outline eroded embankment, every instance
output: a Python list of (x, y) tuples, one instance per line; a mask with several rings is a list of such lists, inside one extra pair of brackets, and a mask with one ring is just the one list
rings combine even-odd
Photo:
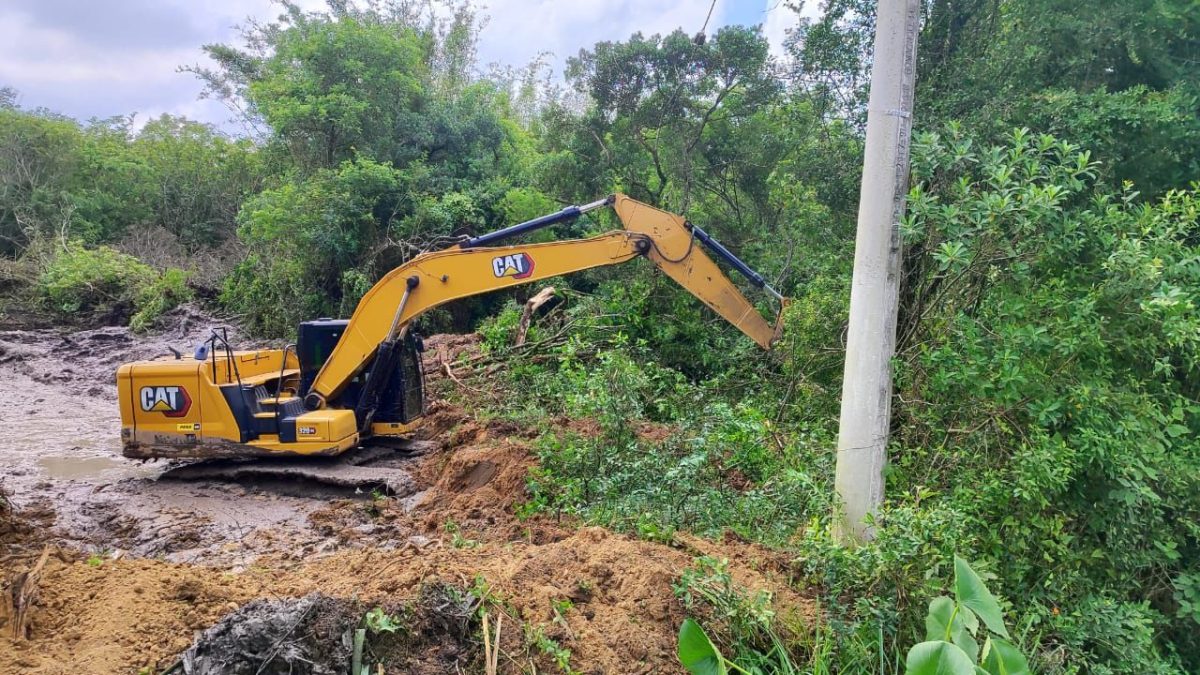
[[(673, 672), (678, 669), (674, 659), (674, 637), (684, 613), (670, 586), (698, 553), (734, 558), (734, 576), (749, 588), (780, 588), (770, 555), (689, 538), (678, 547), (633, 540), (596, 528), (586, 528), (539, 544), (526, 541), (484, 542), (457, 549), (441, 538), (395, 551), (367, 550), (340, 552), (308, 564), (266, 559), (234, 575), (216, 568), (143, 560), (119, 560), (92, 566), (80, 559), (50, 561), (42, 581), (41, 602), (29, 641), (0, 640), (0, 672), (125, 672), (166, 667), (190, 644), (193, 635), (252, 599), (299, 597), (316, 591), (337, 598), (355, 598), (363, 607), (400, 605), (419, 597), (422, 589), (440, 582), (463, 588), (485, 582), (494, 598), (509, 609), (508, 634), (502, 633), (502, 645), (514, 656), (523, 655), (528, 631), (538, 630), (571, 652), (571, 666), (586, 673)], [(413, 655), (432, 660), (429, 672), (457, 672), (455, 664), (467, 668), (483, 653), (480, 644), (467, 644), (457, 656), (440, 663), (434, 654)], [(810, 610), (803, 600), (786, 591), (775, 598), (779, 610), (803, 614)]]
[[(0, 573), (9, 580), (32, 566), (46, 545), (51, 546), (29, 614), (28, 639), (13, 639), (11, 618), (0, 618), (0, 673), (151, 673), (174, 664), (202, 630), (211, 629), (189, 663), (195, 672), (206, 672), (204, 654), (267, 652), (275, 661), (261, 672), (346, 672), (346, 641), (366, 610), (381, 605), (402, 624), (398, 631), (371, 638), (367, 656), (387, 664), (387, 672), (483, 672), (480, 609), (501, 622), (499, 672), (554, 672), (567, 649), (572, 670), (588, 673), (679, 672), (673, 644), (684, 611), (671, 586), (699, 554), (729, 559), (734, 580), (751, 590), (770, 589), (776, 611), (806, 624), (813, 605), (787, 587), (787, 561), (771, 551), (736, 541), (713, 542), (681, 535), (665, 545), (540, 518), (516, 520), (512, 506), (524, 498), (534, 430), (500, 422), (481, 423), (459, 406), (436, 401), (424, 427), (430, 450), (409, 460), (415, 491), (408, 499), (340, 495), (284, 483), (180, 483), (155, 480), (163, 465), (135, 465), (118, 458), (112, 371), (124, 359), (165, 353), (163, 345), (105, 328), (104, 336), (39, 332), (37, 339), (0, 334), (0, 375), (21, 385), (5, 393), (4, 409), (33, 410), (46, 403), (76, 410), (76, 426), (37, 415), (14, 419), (18, 439), (0, 448), (0, 456), (17, 511), (15, 525), (0, 525)], [(470, 337), (434, 336), (426, 363), (435, 387), (456, 387), (450, 380), (436, 381), (441, 361), (475, 345)], [(59, 359), (67, 350), (79, 357), (63, 376)], [(197, 336), (181, 330), (182, 337), (166, 336), (178, 349)], [(44, 457), (62, 457), (62, 469), (46, 470)], [(219, 669), (239, 672), (226, 662)]]

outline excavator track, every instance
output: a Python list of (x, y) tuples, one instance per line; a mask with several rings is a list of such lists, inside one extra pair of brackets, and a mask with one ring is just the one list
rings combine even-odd
[(234, 459), (224, 458), (204, 460), (170, 468), (159, 476), (160, 480), (195, 481), (263, 481), (268, 480), (307, 481), (342, 488), (370, 492), (374, 491), (401, 498), (415, 494), (418, 490), (409, 470), (419, 457), (436, 449), (436, 443), (429, 441), (375, 438), (368, 444), (337, 456), (325, 457), (293, 457)]

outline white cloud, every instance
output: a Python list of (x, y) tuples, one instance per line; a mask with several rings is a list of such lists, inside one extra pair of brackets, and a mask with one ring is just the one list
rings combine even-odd
[(797, 5), (797, 0), (765, 0), (765, 19), (763, 23), (763, 33), (770, 43), (772, 54), (779, 58), (784, 56), (783, 44), (787, 37), (787, 32), (799, 25), (801, 17), (814, 19), (820, 15), (820, 3), (816, 0), (799, 0), (800, 12), (795, 11), (793, 5)]
[[(202, 86), (192, 75), (178, 72), (179, 65), (207, 64), (202, 43), (238, 41), (237, 26), (249, 18), (270, 22), (283, 11), (273, 0), (122, 0), (115, 17), (102, 13), (112, 6), (95, 0), (6, 0), (0, 11), (0, 86), (12, 86), (21, 93), (20, 104), (29, 108), (42, 106), (82, 119), (136, 113), (140, 122), (166, 112), (214, 123), (236, 134), (241, 130), (221, 103), (197, 100)], [(560, 76), (568, 58), (602, 40), (625, 40), (634, 32), (666, 34), (680, 27), (690, 35), (700, 31), (713, 0), (478, 0), (489, 20), (480, 38), (479, 63), (485, 69), (491, 62), (520, 66), (549, 51), (554, 72)], [(775, 51), (782, 42), (783, 29), (795, 22), (795, 12), (771, 0), (745, 0), (716, 0), (707, 31), (711, 34), (729, 18), (750, 23), (762, 23)], [(306, 10), (324, 9), (324, 0), (301, 0), (299, 4)]]
[[(680, 27), (689, 34), (697, 33), (703, 25), (711, 4), (709, 0), (493, 0), (485, 8), (490, 20), (481, 37), (480, 54), (482, 63), (499, 62), (520, 66), (529, 62), (542, 52), (552, 52), (558, 71), (581, 49), (605, 40), (622, 40), (639, 31), (645, 35), (666, 34)], [(709, 26), (710, 34), (719, 23), (726, 10), (726, 0), (717, 0)]]

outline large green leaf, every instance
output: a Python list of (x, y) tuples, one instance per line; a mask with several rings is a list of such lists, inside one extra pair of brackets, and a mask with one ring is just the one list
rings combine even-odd
[[(947, 640), (961, 648), (973, 662), (977, 659), (979, 651), (978, 643), (971, 634), (977, 625), (970, 610), (962, 606), (955, 612), (956, 604), (950, 597), (941, 596), (931, 601), (926, 619), (927, 634), (926, 639), (932, 641)], [(971, 623), (975, 624), (973, 629)]]
[(681, 626), (678, 641), (678, 657), (681, 663), (691, 675), (728, 675), (724, 660), (720, 653), (697, 622), (688, 617)]
[(984, 668), (991, 675), (1030, 675), (1030, 670), (1026, 658), (1013, 644), (1001, 639), (990, 639), (985, 647)]
[(1002, 613), (997, 601), (988, 590), (982, 581), (965, 560), (956, 555), (955, 560), (955, 592), (958, 602), (970, 609), (977, 615), (992, 632), (1007, 638), (1008, 634), (1003, 622)]
[(939, 640), (919, 643), (910, 649), (906, 661), (906, 675), (976, 675), (976, 667), (964, 651), (955, 645), (944, 641)]

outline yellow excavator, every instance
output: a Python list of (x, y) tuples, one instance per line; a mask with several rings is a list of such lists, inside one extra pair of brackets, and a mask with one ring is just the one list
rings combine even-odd
[[(224, 331), (215, 328), (189, 359), (180, 354), (120, 365), (117, 374), (124, 455), (133, 458), (194, 458), (340, 454), (373, 439), (405, 438), (425, 409), (420, 340), (409, 327), (421, 313), (453, 300), (644, 257), (766, 350), (780, 337), (785, 299), (758, 274), (694, 223), (619, 194), (476, 237), (464, 238), (447, 248), (422, 254), (389, 272), (363, 296), (350, 320), (321, 319), (300, 323), (296, 344), (280, 349), (235, 351)], [(575, 220), (584, 213), (612, 206), (624, 227), (591, 238), (507, 246), (491, 244), (558, 223)], [(772, 327), (703, 250), (708, 250), (779, 301), (779, 313)]]

